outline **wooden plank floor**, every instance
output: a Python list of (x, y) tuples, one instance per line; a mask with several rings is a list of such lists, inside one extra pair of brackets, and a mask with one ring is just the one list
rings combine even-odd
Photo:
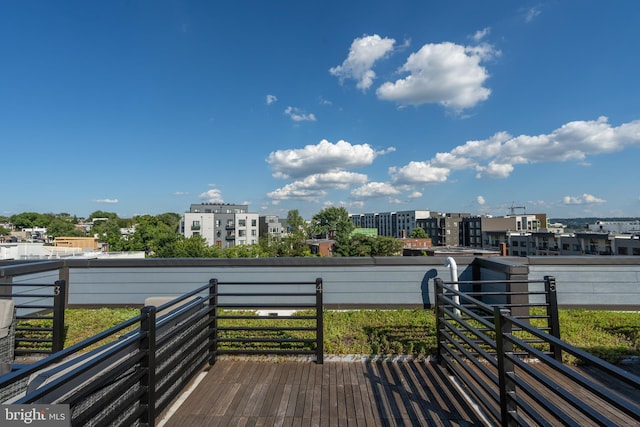
[(307, 361), (289, 361), (221, 360), (211, 367), (205, 377), (171, 416), (160, 423), (166, 426), (188, 427), (193, 426), (448, 426), (479, 426), (484, 425), (449, 380), (441, 367), (430, 362), (409, 361), (405, 362), (339, 362), (327, 361), (321, 365)]

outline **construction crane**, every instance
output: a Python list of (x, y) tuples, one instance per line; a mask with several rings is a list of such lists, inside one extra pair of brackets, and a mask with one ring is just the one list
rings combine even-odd
[(523, 210), (523, 214), (526, 214), (526, 207), (524, 206), (514, 206), (514, 202), (512, 202), (512, 204), (510, 208), (510, 213), (512, 216), (515, 212), (515, 209), (521, 209)]

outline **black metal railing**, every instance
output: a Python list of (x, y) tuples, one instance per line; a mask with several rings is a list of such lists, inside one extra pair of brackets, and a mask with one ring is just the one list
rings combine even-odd
[(24, 356), (46, 354), (51, 354), (62, 350), (65, 337), (65, 312), (67, 285), (65, 280), (58, 280), (53, 283), (0, 283), (0, 297), (13, 299), (16, 312), (15, 343), (14, 356)]
[(94, 425), (154, 425), (157, 415), (161, 413), (211, 357), (208, 350), (212, 348), (210, 326), (213, 322), (210, 285), (206, 285), (157, 307), (145, 306), (137, 316), (79, 343), (32, 364), (17, 367), (10, 373), (0, 376), (0, 400), (6, 403), (24, 404), (35, 403), (69, 404), (71, 412), (71, 424), (75, 426)]
[[(529, 298), (523, 299), (523, 289), (513, 294), (509, 291), (515, 283), (503, 283), (503, 293), (496, 289), (498, 282), (445, 282), (436, 277), (436, 307), (439, 359), (466, 388), (492, 423), (504, 425), (637, 425), (640, 421), (640, 407), (633, 395), (640, 396), (640, 378), (620, 369), (562, 341), (557, 313), (556, 284), (553, 277), (545, 277), (544, 281), (528, 281)], [(620, 390), (604, 386), (599, 374), (618, 382)], [(563, 363), (563, 355), (574, 358), (571, 364)], [(492, 287), (494, 291), (482, 292), (481, 287)], [(544, 283), (544, 290), (534, 290), (540, 283)], [(630, 393), (621, 392), (622, 387), (628, 387)], [(476, 291), (465, 292), (469, 286)], [(512, 302), (515, 297), (521, 300), (517, 303)], [(494, 303), (482, 302), (479, 297)]]
[(259, 354), (274, 355), (316, 355), (316, 363), (323, 364), (323, 280), (319, 278), (312, 282), (222, 282), (212, 278), (211, 283), (215, 298), (214, 302), (213, 355), (255, 355)]

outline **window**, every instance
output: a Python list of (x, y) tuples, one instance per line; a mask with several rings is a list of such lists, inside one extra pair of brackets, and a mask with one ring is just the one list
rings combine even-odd
[(238, 231), (238, 236), (241, 237), (245, 237), (246, 235), (246, 230), (241, 229), (239, 230)]
[(258, 235), (257, 234), (257, 230), (253, 229), (251, 231), (251, 235), (254, 236)]
[(246, 227), (246, 219), (240, 219), (238, 222), (239, 226), (242, 227)]
[(256, 219), (252, 219), (251, 222), (251, 226), (254, 227), (257, 225), (257, 221)]
[(220, 219), (216, 219), (215, 222), (215, 227), (220, 227), (221, 225), (221, 221)]
[(228, 221), (227, 219), (227, 225), (228, 227), (232, 227), (234, 226), (234, 222), (233, 219), (229, 219)]

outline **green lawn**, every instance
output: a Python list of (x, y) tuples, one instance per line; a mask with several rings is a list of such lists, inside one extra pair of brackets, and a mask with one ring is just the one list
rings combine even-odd
[[(436, 349), (434, 312), (430, 310), (359, 310), (355, 311), (326, 311), (324, 318), (325, 354), (338, 355), (410, 354), (416, 356), (434, 354)], [(561, 335), (562, 339), (603, 359), (616, 364), (622, 357), (634, 355), (640, 356), (640, 314), (628, 312), (614, 312), (579, 310), (560, 310)], [(96, 310), (68, 309), (65, 314), (67, 331), (65, 347), (69, 346), (138, 314), (139, 310), (134, 308), (120, 309), (110, 309), (105, 308)]]

